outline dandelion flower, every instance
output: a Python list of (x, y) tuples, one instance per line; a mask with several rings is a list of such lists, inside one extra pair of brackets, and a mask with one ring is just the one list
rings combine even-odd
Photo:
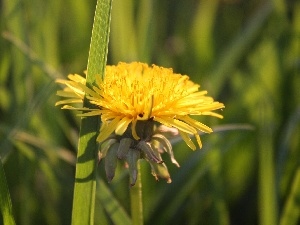
[[(102, 123), (97, 141), (102, 143), (101, 158), (106, 157), (111, 158), (110, 163), (116, 157), (127, 161), (132, 179), (132, 184), (135, 184), (136, 174), (136, 161), (140, 158), (144, 158), (150, 162), (154, 176), (166, 178), (170, 182), (169, 175), (163, 162), (160, 156), (161, 150), (168, 152), (173, 163), (178, 164), (174, 158), (171, 145), (164, 134), (177, 132), (191, 149), (197, 149), (190, 137), (194, 136), (200, 148), (202, 147), (199, 132), (209, 133), (213, 132), (211, 128), (192, 118), (193, 115), (207, 115), (222, 118), (221, 115), (213, 111), (224, 108), (223, 104), (213, 100), (213, 98), (206, 96), (207, 91), (199, 91), (199, 85), (191, 81), (188, 76), (174, 73), (172, 69), (160, 67), (155, 65), (149, 66), (147, 64), (136, 62), (130, 63), (120, 63), (115, 66), (106, 66), (105, 77), (102, 81), (99, 75), (93, 88), (89, 88), (85, 85), (86, 79), (77, 74), (68, 76), (69, 80), (57, 80), (57, 82), (67, 85), (65, 89), (57, 92), (58, 95), (67, 98), (56, 103), (56, 105), (63, 105), (62, 109), (73, 109), (81, 111), (80, 116), (100, 116)], [(106, 170), (108, 178), (110, 181), (114, 175), (115, 164), (107, 163)], [(92, 104), (96, 107), (92, 109), (78, 106), (78, 103), (83, 103), (84, 97)], [(109, 166), (113, 165), (114, 168), (108, 168)]]

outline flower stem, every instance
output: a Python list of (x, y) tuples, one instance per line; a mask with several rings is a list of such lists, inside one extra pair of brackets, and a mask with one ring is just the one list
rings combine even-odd
[(130, 189), (131, 205), (131, 211), (132, 221), (132, 225), (143, 225), (143, 213), (142, 194), (142, 184), (140, 167), (140, 163), (138, 160), (137, 165), (137, 167), (138, 171), (136, 184)]

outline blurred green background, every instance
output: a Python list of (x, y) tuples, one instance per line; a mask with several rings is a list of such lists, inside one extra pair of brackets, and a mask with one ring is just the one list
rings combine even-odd
[[(198, 118), (210, 126), (219, 128), (219, 132), (202, 136), (204, 148), (193, 152), (181, 141), (174, 145), (175, 156), (182, 167), (175, 167), (166, 156), (165, 160), (174, 182), (168, 184), (163, 180), (156, 182), (151, 174), (148, 164), (142, 162), (143, 193), (145, 224), (200, 225), (222, 224), (263, 225), (287, 225), (300, 224), (300, 47), (300, 2), (293, 0), (275, 0), (271, 1), (245, 0), (113, 0), (111, 32), (107, 64), (115, 64), (120, 61), (140, 61), (173, 68), (175, 72), (188, 75), (218, 101), (223, 102), (226, 107), (223, 111), (224, 119)], [(66, 0), (1, 0), (0, 5), (0, 152), (9, 186), (16, 222), (21, 225), (44, 224), (70, 224), (71, 216), (76, 150), (80, 119), (72, 112), (64, 111), (53, 105), (59, 99), (55, 94), (60, 87), (54, 83), (56, 77), (65, 77), (69, 73), (82, 73), (86, 68), (94, 13), (96, 1)], [(107, 184), (102, 163), (99, 164), (99, 188), (97, 192), (95, 224), (115, 224), (121, 217), (110, 204), (122, 209), (126, 216), (130, 214), (128, 174), (121, 164), (112, 183)], [(239, 128), (232, 124), (241, 124), (252, 126), (252, 130)]]

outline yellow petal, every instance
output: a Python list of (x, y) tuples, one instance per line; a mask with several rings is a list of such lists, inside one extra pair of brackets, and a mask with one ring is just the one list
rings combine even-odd
[(116, 128), (118, 124), (118, 123), (121, 119), (121, 117), (116, 117), (116, 118), (107, 124), (103, 124), (103, 127), (102, 127), (98, 136), (97, 139), (98, 142), (101, 142), (107, 139), (112, 132), (113, 134), (113, 132)]
[(74, 90), (74, 93), (78, 94), (76, 95), (84, 96), (84, 92), (78, 84), (80, 83), (70, 82), (65, 82), (65, 86), (66, 84), (73, 92)]
[(144, 116), (145, 116), (145, 118), (149, 119), (151, 116), (152, 111), (153, 107), (153, 102), (154, 96), (152, 95), (149, 100), (146, 104), (146, 109), (145, 107), (146, 112)]
[(78, 82), (78, 86), (87, 94), (96, 98), (101, 99), (101, 96), (94, 91), (89, 88), (83, 84), (79, 83)]
[(92, 109), (84, 107), (75, 107), (67, 105), (65, 105), (61, 108), (64, 109), (72, 110), (85, 111), (92, 111), (97, 109)]
[(84, 84), (86, 83), (86, 79), (83, 77), (77, 74), (69, 74), (68, 77), (70, 80)]
[(78, 97), (78, 95), (73, 92), (67, 91), (58, 90), (56, 94), (59, 96), (64, 97), (70, 97), (68, 98), (74, 97)]
[(190, 138), (188, 134), (179, 130), (179, 132), (182, 138), (185, 142), (192, 150), (196, 150), (196, 147)]
[(202, 115), (207, 115), (216, 117), (222, 119), (223, 117), (223, 116), (219, 114), (214, 112), (209, 111), (207, 112), (203, 112)]
[(64, 100), (56, 102), (55, 106), (65, 104), (81, 103), (84, 102), (80, 99), (68, 99)]
[(195, 136), (200, 149), (202, 148), (202, 144), (199, 134), (196, 134)]
[(177, 128), (177, 129), (182, 131), (186, 133), (192, 134), (196, 134), (197, 132), (197, 130), (191, 126), (186, 123), (179, 120), (167, 117), (155, 117), (154, 120), (163, 124), (170, 127), (171, 126)]
[(98, 111), (94, 111), (78, 114), (76, 115), (79, 116), (84, 117), (89, 116), (94, 116), (101, 115), (102, 114), (101, 110), (96, 110)]
[(184, 116), (179, 118), (181, 119), (193, 127), (194, 127), (201, 131), (206, 133), (210, 133), (214, 131), (209, 127), (202, 123), (189, 117), (190, 116)]
[(141, 138), (137, 135), (136, 130), (136, 126), (137, 120), (133, 120), (132, 123), (131, 130), (132, 128), (132, 136), (137, 140), (139, 140)]
[(124, 117), (117, 125), (116, 130), (115, 128), (115, 133), (118, 135), (124, 135), (122, 134), (126, 131), (129, 124), (129, 123), (133, 120), (126, 117)]

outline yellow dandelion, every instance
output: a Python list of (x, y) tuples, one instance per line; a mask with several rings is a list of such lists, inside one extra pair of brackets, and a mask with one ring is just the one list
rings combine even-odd
[[(112, 135), (121, 136), (130, 132), (129, 139), (132, 137), (133, 141), (137, 141), (134, 147), (132, 143), (127, 141), (127, 149), (138, 147), (145, 151), (147, 158), (157, 163), (161, 163), (158, 151), (154, 154), (147, 150), (147, 143), (151, 142), (153, 148), (153, 142), (150, 136), (169, 147), (169, 142), (157, 134), (144, 135), (145, 130), (144, 125), (148, 121), (156, 122), (169, 128), (176, 128), (183, 139), (190, 148), (194, 150), (197, 149), (190, 137), (194, 135), (200, 148), (202, 147), (199, 132), (211, 133), (213, 129), (190, 117), (193, 115), (207, 115), (222, 118), (221, 115), (213, 111), (224, 108), (223, 104), (206, 95), (207, 91), (199, 91), (200, 85), (196, 84), (190, 80), (188, 76), (174, 73), (172, 69), (160, 67), (155, 65), (149, 66), (147, 64), (136, 62), (131, 63), (120, 63), (115, 66), (106, 66), (105, 77), (102, 81), (99, 76), (95, 84), (91, 89), (85, 85), (86, 79), (76, 74), (68, 76), (69, 80), (57, 80), (58, 83), (66, 84), (66, 88), (62, 91), (58, 91), (58, 95), (66, 98), (66, 100), (59, 101), (55, 105), (63, 105), (62, 109), (73, 109), (82, 111), (81, 116), (101, 116), (102, 126), (96, 141), (100, 142), (105, 142)], [(77, 104), (83, 102), (84, 96), (88, 99), (90, 103), (96, 106), (95, 109), (83, 108), (82, 106), (76, 107)], [(172, 161), (177, 163), (173, 157)], [(154, 126), (150, 126), (150, 131)], [(112, 146), (117, 143), (111, 143)], [(142, 142), (145, 141), (146, 145)]]
[[(193, 83), (187, 75), (173, 73), (172, 69), (155, 66), (149, 66), (143, 63), (135, 62), (129, 64), (125, 63), (120, 63), (116, 66), (107, 66), (104, 81), (98, 79), (96, 85), (91, 89), (85, 86), (85, 79), (77, 74), (68, 76), (69, 80), (57, 80), (57, 82), (68, 86), (62, 91), (58, 91), (57, 95), (68, 98), (55, 104), (58, 105), (64, 104), (63, 109), (73, 109), (87, 111), (79, 116), (91, 116), (100, 115), (103, 125), (97, 141), (101, 142), (108, 138), (110, 134), (114, 132), (118, 135), (122, 135), (131, 123), (132, 134), (135, 139), (139, 139), (135, 128), (137, 121), (140, 121), (152, 119), (168, 127), (173, 127), (178, 129), (183, 139), (191, 149), (196, 149), (195, 145), (190, 140), (189, 135), (195, 136), (200, 148), (202, 147), (198, 130), (207, 133), (213, 132), (211, 128), (191, 118), (190, 115), (208, 115), (222, 118), (221, 115), (212, 111), (219, 109), (224, 108), (223, 104), (215, 101), (210, 97), (206, 96), (207, 91), (198, 91), (200, 85)], [(75, 108), (68, 104), (82, 103), (85, 95), (90, 102), (100, 108), (99, 109)]]

